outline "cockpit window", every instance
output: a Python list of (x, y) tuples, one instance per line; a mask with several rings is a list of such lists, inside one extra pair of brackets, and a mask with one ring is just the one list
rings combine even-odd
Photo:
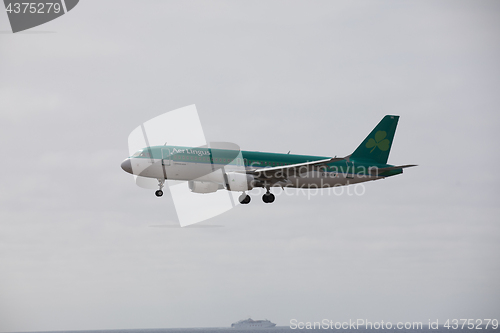
[(137, 157), (145, 157), (150, 158), (151, 156), (149, 152), (149, 151), (145, 150), (147, 151), (138, 151), (131, 156), (132, 158)]

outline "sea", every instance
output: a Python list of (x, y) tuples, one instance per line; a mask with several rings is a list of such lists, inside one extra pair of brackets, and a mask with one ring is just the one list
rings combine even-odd
[(419, 329), (376, 329), (372, 328), (346, 329), (337, 329), (333, 328), (327, 329), (318, 328), (314, 329), (305, 329), (292, 328), (288, 326), (279, 326), (272, 328), (238, 329), (229, 327), (185, 328), (146, 329), (125, 329), (103, 330), (90, 330), (68, 331), (54, 331), (32, 332), (15, 332), (18, 333), (205, 333), (203, 332), (212, 333), (292, 333), (317, 331), (343, 333), (380, 333), (384, 332), (403, 333), (454, 333), (500, 333), (500, 328), (492, 328), (478, 327), (473, 329), (461, 328), (454, 329), (440, 326), (436, 329), (430, 329), (424, 325), (424, 327)]

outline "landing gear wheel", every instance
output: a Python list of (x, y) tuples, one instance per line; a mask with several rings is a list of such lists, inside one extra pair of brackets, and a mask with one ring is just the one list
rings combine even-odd
[(275, 201), (275, 197), (272, 193), (268, 192), (263, 195), (262, 199), (264, 203), (273, 203)]
[(252, 198), (248, 195), (244, 193), (239, 197), (239, 202), (242, 204), (246, 204), (250, 203), (251, 199)]
[(157, 179), (158, 181), (159, 190), (156, 191), (155, 194), (157, 197), (161, 197), (163, 194), (162, 187), (163, 189), (164, 185), (165, 179)]

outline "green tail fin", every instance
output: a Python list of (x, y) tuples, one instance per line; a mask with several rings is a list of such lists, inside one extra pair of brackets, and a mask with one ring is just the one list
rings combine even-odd
[(373, 162), (381, 164), (386, 164), (388, 159), (394, 136), (399, 118), (399, 116), (391, 115), (386, 115), (365, 139), (350, 156), (350, 159), (355, 160), (361, 160)]

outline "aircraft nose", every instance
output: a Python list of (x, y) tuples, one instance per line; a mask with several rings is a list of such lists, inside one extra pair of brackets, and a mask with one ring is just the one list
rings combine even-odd
[(130, 159), (126, 158), (121, 164), (121, 167), (125, 172), (133, 174), (132, 167)]

